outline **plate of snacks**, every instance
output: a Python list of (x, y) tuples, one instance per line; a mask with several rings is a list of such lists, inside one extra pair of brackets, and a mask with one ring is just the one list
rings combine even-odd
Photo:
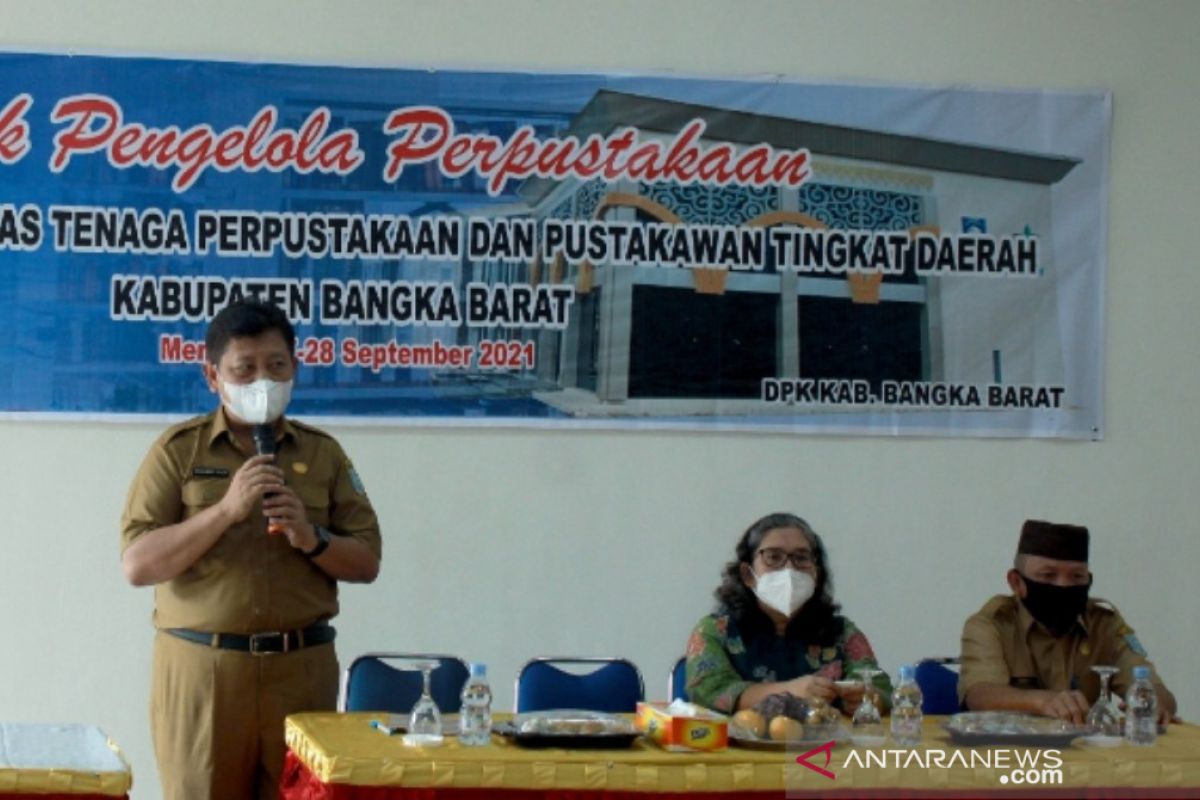
[(780, 750), (804, 748), (845, 737), (846, 730), (837, 711), (823, 702), (802, 699), (786, 693), (769, 695), (753, 708), (737, 712), (730, 718), (729, 739), (732, 744), (749, 749)]

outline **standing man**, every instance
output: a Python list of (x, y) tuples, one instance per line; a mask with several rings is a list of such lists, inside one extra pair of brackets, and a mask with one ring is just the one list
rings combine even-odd
[[(215, 411), (171, 427), (152, 445), (131, 485), (122, 517), (122, 569), (131, 585), (155, 585), (155, 638), (151, 700), (151, 727), (165, 800), (276, 798), (284, 754), (284, 717), (295, 712), (334, 709), (338, 687), (338, 668), (329, 621), (338, 611), (337, 581), (372, 582), (377, 576), (382, 549), (378, 521), (355, 470), (335, 439), (319, 430), (283, 417), (297, 366), (294, 328), (280, 309), (253, 301), (230, 304), (212, 319), (206, 337), (205, 382), (220, 401)], [(262, 425), (259, 435), (274, 443), (275, 455), (256, 455), (254, 428)]]
[(1049, 716), (1081, 724), (1100, 693), (1100, 681), (1092, 666), (1105, 665), (1120, 668), (1109, 684), (1115, 696), (1123, 696), (1131, 681), (1133, 666), (1150, 665), (1157, 694), (1160, 725), (1169, 722), (1176, 712), (1176, 699), (1162, 682), (1133, 631), (1109, 602), (1087, 596), (1093, 580), (1088, 567), (1089, 531), (1084, 527), (1030, 520), (1023, 525), (1013, 569), (1006, 573), (1012, 596), (995, 596), (966, 621), (962, 636), (961, 670), (958, 684), (959, 700), (972, 710), (1014, 710)]

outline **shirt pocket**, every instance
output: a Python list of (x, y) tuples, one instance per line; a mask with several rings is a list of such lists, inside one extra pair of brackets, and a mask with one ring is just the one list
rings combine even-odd
[[(181, 575), (176, 578), (176, 586), (178, 591), (189, 591), (186, 587), (224, 573), (227, 564), (234, 560), (231, 553), (236, 535), (227, 531), (199, 558)], [(182, 485), (181, 494), (183, 519), (188, 519), (219, 503), (227, 491), (231, 482), (231, 478), (202, 478), (189, 480)]]
[(292, 487), (304, 505), (308, 521), (313, 524), (328, 527), (330, 520), (330, 500), (327, 487), (322, 485), (304, 484), (299, 484)]
[(211, 479), (191, 480), (184, 483), (181, 490), (181, 499), (184, 506), (184, 517), (188, 518), (219, 502), (228, 490), (230, 483), (229, 479)]

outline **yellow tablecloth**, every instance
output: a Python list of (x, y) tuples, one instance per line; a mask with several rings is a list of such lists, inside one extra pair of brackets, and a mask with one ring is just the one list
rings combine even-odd
[(125, 797), (132, 784), (131, 770), (119, 748), (96, 726), (75, 724), (0, 723), (0, 795), (53, 794)]
[[(1077, 744), (1061, 750), (1061, 784), (1018, 785), (1010, 775), (1019, 765), (1011, 752), (1008, 763), (979, 766), (991, 748), (959, 748), (952, 744), (941, 725), (945, 718), (927, 718), (918, 763), (889, 745), (873, 752), (886, 751), (886, 767), (868, 758), (868, 750), (839, 741), (826, 768), (836, 776), (831, 779), (795, 762), (798, 752), (752, 750), (735, 747), (713, 753), (673, 753), (642, 740), (625, 750), (526, 749), (494, 736), (491, 747), (463, 747), (451, 736), (442, 747), (426, 749), (405, 747), (398, 736), (384, 736), (369, 723), (386, 717), (368, 713), (311, 713), (290, 716), (285, 724), (288, 747), (325, 784), (369, 786), (656, 792), (819, 792), (864, 791), (883, 794), (939, 790), (947, 792), (993, 792), (1053, 788), (1075, 793), (1084, 788), (1163, 789), (1200, 794), (1200, 727), (1174, 724), (1153, 748), (1099, 748)], [(810, 760), (818, 766), (826, 766), (820, 754)]]

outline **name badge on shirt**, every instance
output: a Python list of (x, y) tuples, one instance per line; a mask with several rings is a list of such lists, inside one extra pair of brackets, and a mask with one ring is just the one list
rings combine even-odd
[(192, 471), (193, 477), (199, 478), (220, 477), (229, 477), (230, 471), (226, 468), (203, 466), (194, 466)]

